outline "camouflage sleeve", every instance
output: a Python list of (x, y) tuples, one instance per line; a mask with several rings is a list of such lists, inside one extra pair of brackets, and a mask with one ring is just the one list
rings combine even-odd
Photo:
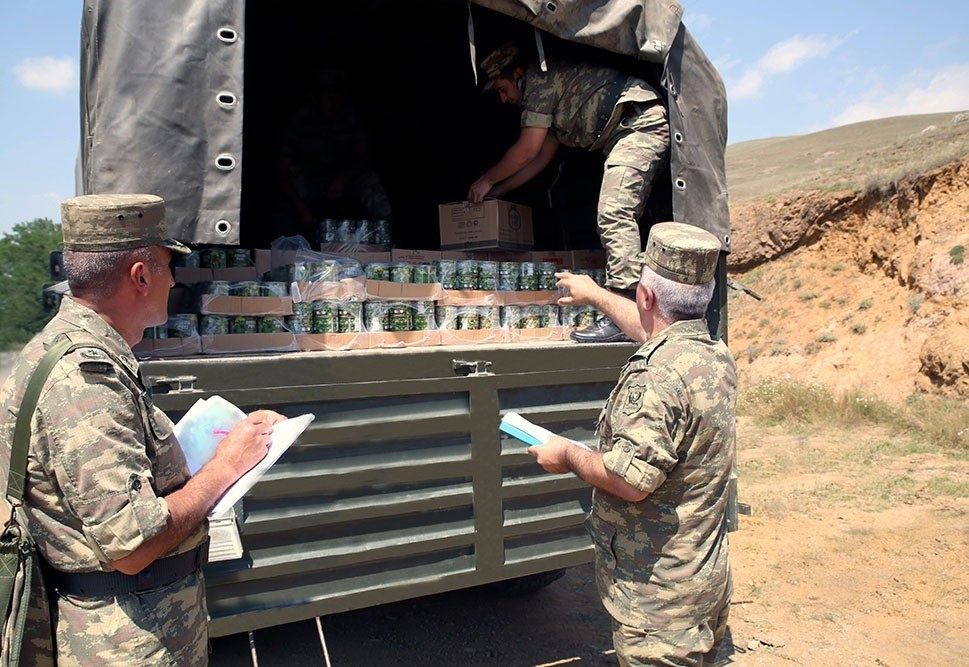
[(528, 68), (526, 76), (527, 84), (522, 103), (521, 127), (528, 127), (551, 128), (553, 119), (553, 115), (559, 103), (557, 91), (551, 80), (549, 73), (544, 73), (534, 65)]
[(41, 420), (49, 436), (50, 464), (67, 506), (81, 522), (86, 540), (101, 560), (107, 562), (127, 556), (144, 542), (165, 530), (169, 513), (167, 502), (155, 494), (151, 463), (146, 452), (145, 435), (141, 411), (146, 409), (141, 400), (130, 391), (109, 366), (98, 371), (84, 371), (75, 366), (63, 381), (52, 384), (38, 407), (36, 419)]
[(673, 408), (679, 403), (676, 393), (661, 378), (657, 378), (655, 369), (645, 368), (628, 376), (616, 398), (608, 418), (612, 428), (613, 448), (603, 454), (603, 461), (606, 468), (622, 478), (633, 487), (648, 493), (654, 492), (664, 481), (677, 462), (677, 456), (672, 436), (667, 425)]

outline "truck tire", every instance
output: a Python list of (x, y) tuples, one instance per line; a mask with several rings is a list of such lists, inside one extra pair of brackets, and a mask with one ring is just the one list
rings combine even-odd
[(558, 569), (514, 578), (482, 585), (480, 588), (492, 594), (504, 597), (511, 597), (533, 593), (547, 586), (561, 578), (565, 575), (567, 569)]

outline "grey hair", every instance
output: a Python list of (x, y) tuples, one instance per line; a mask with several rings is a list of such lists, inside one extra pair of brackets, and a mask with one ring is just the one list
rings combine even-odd
[(676, 282), (661, 276), (647, 266), (643, 266), (640, 282), (644, 288), (648, 288), (655, 294), (658, 314), (664, 319), (670, 322), (703, 318), (714, 292), (715, 278), (705, 283), (696, 285), (689, 285)]
[(65, 250), (63, 254), (64, 267), (72, 294), (94, 300), (108, 299), (115, 294), (120, 286), (124, 275), (133, 263), (140, 261), (150, 267), (153, 273), (157, 271), (156, 262), (150, 246), (117, 251), (91, 252)]

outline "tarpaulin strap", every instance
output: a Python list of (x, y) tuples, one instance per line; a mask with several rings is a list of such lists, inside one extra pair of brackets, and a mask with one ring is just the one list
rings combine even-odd
[(471, 3), (468, 1), (468, 28), (469, 46), (472, 68), (474, 76), (474, 83), (476, 87), (478, 84), (478, 77), (475, 39), (473, 18), (471, 8)]
[(546, 72), (548, 71), (546, 59), (540, 30), (535, 26), (534, 30), (536, 45), (541, 71)]

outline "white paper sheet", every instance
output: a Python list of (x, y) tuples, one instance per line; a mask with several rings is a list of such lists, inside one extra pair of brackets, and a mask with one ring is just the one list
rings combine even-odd
[[(186, 457), (190, 473), (194, 474), (213, 457), (220, 442), (246, 415), (241, 409), (218, 395), (198, 400), (175, 425), (174, 432)], [(272, 442), (265, 457), (231, 486), (219, 500), (208, 517), (217, 518), (231, 511), (232, 506), (250, 490), (260, 478), (296, 440), (314, 418), (313, 414), (306, 414), (276, 423), (273, 428)]]
[(194, 475), (207, 462), (213, 457), (219, 443), (246, 415), (241, 409), (219, 396), (213, 396), (207, 399), (199, 399), (186, 413), (173, 428), (188, 463), (190, 473)]
[(299, 436), (316, 417), (310, 413), (291, 418), (274, 425), (273, 429), (272, 443), (266, 456), (232, 486), (226, 492), (219, 500), (208, 516), (217, 518), (231, 510), (233, 505), (247, 493), (265, 473), (296, 440)]
[[(529, 421), (516, 412), (510, 411), (502, 417), (499, 429), (531, 446), (544, 444), (554, 433)], [(578, 441), (566, 438), (570, 442), (578, 446), (591, 451), (591, 447)]]

